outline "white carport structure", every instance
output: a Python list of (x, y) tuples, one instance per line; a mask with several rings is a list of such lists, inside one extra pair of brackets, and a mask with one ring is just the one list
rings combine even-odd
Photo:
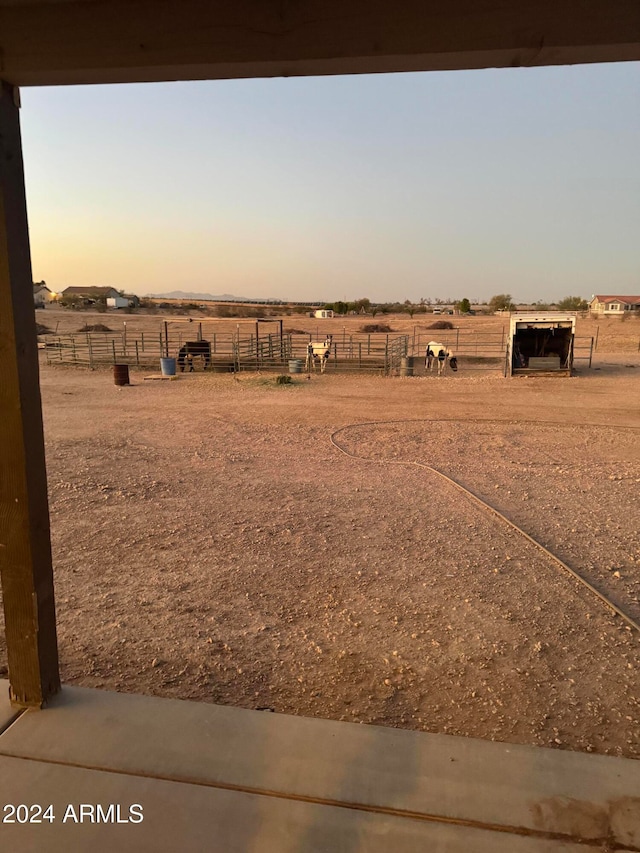
[(636, 762), (562, 753), (279, 716), (268, 719), (260, 713), (90, 691), (60, 689), (43, 436), (30, 255), (19, 119), (19, 86), (460, 69), (640, 60), (640, 2), (633, 0), (237, 0), (0, 0), (0, 406), (3, 429), (0, 445), (0, 551), (11, 701), (3, 700), (0, 755), (3, 802), (120, 802), (124, 805), (144, 799), (149, 819), (135, 827), (42, 825), (0, 826), (0, 835), (7, 850), (98, 850), (341, 851), (506, 851), (520, 853), (640, 848), (640, 775)]

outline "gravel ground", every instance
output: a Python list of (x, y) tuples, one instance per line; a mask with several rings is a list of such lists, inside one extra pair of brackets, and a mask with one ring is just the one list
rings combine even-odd
[(504, 379), (496, 374), (403, 379), (324, 375), (278, 387), (270, 376), (186, 375), (174, 382), (151, 382), (133, 374), (133, 387), (116, 389), (109, 373), (42, 366), (42, 378), (62, 675), (66, 683), (530, 744), (639, 757), (638, 635), (540, 550), (430, 470), (409, 463), (433, 466), (472, 490), (581, 573), (634, 618), (640, 621), (640, 472), (639, 358), (607, 356), (599, 371), (583, 371), (575, 378)]

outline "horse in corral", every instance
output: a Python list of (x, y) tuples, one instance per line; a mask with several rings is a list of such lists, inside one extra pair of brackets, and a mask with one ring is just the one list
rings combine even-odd
[(432, 370), (437, 362), (438, 368), (438, 375), (444, 373), (447, 362), (453, 372), (457, 372), (457, 359), (453, 352), (442, 343), (431, 341), (427, 346), (425, 360), (425, 367)]
[(310, 341), (307, 346), (307, 351), (305, 368), (308, 372), (312, 367), (315, 371), (316, 365), (320, 365), (320, 372), (324, 373), (326, 368), (326, 364), (331, 352), (332, 340), (332, 335), (328, 335), (324, 341), (320, 342)]
[(203, 340), (187, 342), (179, 349), (177, 361), (181, 372), (184, 372), (186, 363), (189, 362), (189, 372), (194, 372), (194, 364), (193, 362), (195, 357), (202, 357), (204, 360), (204, 370), (211, 364), (211, 345), (209, 341)]

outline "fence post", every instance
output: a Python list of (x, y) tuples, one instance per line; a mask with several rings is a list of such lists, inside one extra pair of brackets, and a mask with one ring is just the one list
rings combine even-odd
[(141, 347), (143, 354), (145, 350), (144, 341), (144, 332), (141, 332)]
[[(589, 366), (590, 369), (592, 366), (592, 357), (594, 350), (594, 339), (595, 338), (591, 337), (590, 342)], [(640, 348), (640, 342), (639, 344), (639, 350)]]
[(90, 336), (87, 333), (87, 340), (89, 357), (89, 361), (90, 369), (93, 369), (92, 345)]
[[(598, 339), (599, 331), (599, 326), (596, 327), (596, 332), (594, 346), (594, 351), (597, 352)], [(640, 347), (640, 342), (639, 344), (639, 349)]]
[(116, 356), (115, 341), (113, 338), (111, 342), (112, 343), (113, 361), (114, 365), (115, 364), (117, 360)]
[(135, 343), (136, 357), (136, 363), (138, 367), (140, 364), (139, 357), (139, 353), (138, 342), (136, 339)]

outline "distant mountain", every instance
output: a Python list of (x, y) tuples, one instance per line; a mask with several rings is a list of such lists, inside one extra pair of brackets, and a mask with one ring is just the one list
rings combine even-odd
[(199, 302), (207, 301), (230, 302), (277, 302), (281, 301), (271, 298), (262, 298), (260, 299), (250, 298), (228, 294), (214, 295), (207, 293), (203, 293), (179, 291), (173, 291), (165, 293), (153, 293), (147, 294), (147, 298), (168, 299), (172, 299)]

